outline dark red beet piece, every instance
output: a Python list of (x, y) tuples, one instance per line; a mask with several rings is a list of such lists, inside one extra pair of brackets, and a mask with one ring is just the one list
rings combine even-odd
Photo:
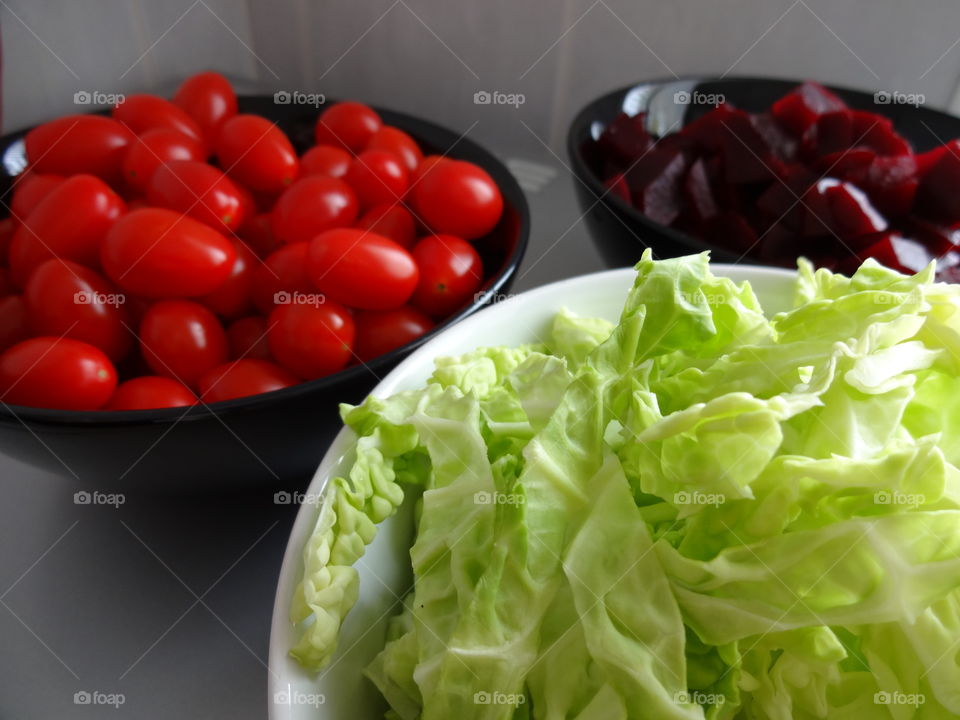
[(934, 256), (940, 257), (950, 252), (956, 251), (960, 246), (960, 229), (951, 228), (947, 226), (941, 225), (916, 217), (908, 217), (901, 224), (901, 229), (906, 235), (924, 244)]
[(604, 130), (597, 141), (601, 152), (623, 165), (627, 165), (635, 160), (652, 147), (654, 140), (645, 129), (645, 114), (630, 116), (621, 112)]
[(780, 125), (795, 136), (800, 137), (819, 115), (845, 109), (846, 105), (840, 98), (819, 84), (812, 82), (805, 82), (774, 103), (771, 108), (771, 113)]
[(697, 150), (701, 152), (712, 153), (720, 152), (722, 143), (722, 136), (727, 133), (724, 129), (724, 123), (728, 122), (731, 117), (740, 112), (727, 102), (712, 109), (683, 127), (679, 134), (689, 139), (694, 143)]
[(915, 204), (916, 211), (920, 214), (942, 222), (951, 223), (960, 221), (960, 151), (960, 141), (955, 140), (948, 144), (947, 149), (923, 177), (917, 189)]
[(865, 111), (855, 110), (852, 112), (852, 121), (853, 141), (855, 145), (867, 147), (874, 150), (881, 155), (897, 155), (912, 154), (912, 148), (908, 141), (896, 132), (890, 119), (883, 116)]
[(629, 204), (631, 199), (629, 190), (623, 174), (617, 174), (604, 181), (604, 187), (608, 189), (610, 195), (619, 197), (625, 202)]
[(883, 232), (864, 238), (863, 249), (856, 258), (861, 262), (867, 258), (872, 257), (885, 266), (904, 273), (915, 273), (926, 267), (933, 258), (929, 250), (920, 243), (914, 240), (906, 238), (895, 232)]
[(926, 152), (915, 154), (914, 157), (917, 163), (917, 175), (921, 178), (927, 174), (938, 161), (942, 158), (945, 153), (949, 152), (951, 147), (955, 153), (960, 145), (960, 141), (955, 140), (948, 143), (932, 149)]
[(889, 227), (886, 220), (871, 203), (866, 193), (850, 183), (843, 182), (839, 185), (828, 187), (825, 192), (832, 218), (832, 230), (853, 249), (859, 249), (862, 236), (869, 235), (884, 231)]
[(774, 178), (782, 169), (782, 164), (774, 155), (771, 149), (760, 134), (751, 123), (747, 112), (735, 110), (727, 113), (720, 121), (721, 129), (719, 139), (720, 154), (724, 162), (727, 181), (734, 184), (743, 184), (767, 181)]
[(758, 199), (756, 205), (764, 217), (770, 220), (779, 222), (791, 230), (800, 231), (804, 209), (800, 200), (818, 177), (803, 165), (795, 164), (784, 168), (781, 178), (771, 183)]
[(849, 175), (866, 170), (876, 156), (875, 152), (867, 148), (855, 147), (827, 154), (817, 159), (816, 164), (818, 171), (844, 179), (850, 179)]
[(715, 198), (705, 160), (699, 157), (691, 165), (685, 176), (683, 186), (683, 195), (685, 202), (685, 207), (689, 210), (691, 222), (700, 227), (707, 221), (716, 216), (718, 212), (717, 202)]
[(803, 136), (801, 144), (801, 151), (805, 157), (812, 161), (826, 154), (844, 150), (850, 147), (854, 138), (852, 113), (848, 110), (839, 110), (822, 114), (808, 127)]
[(750, 122), (772, 152), (782, 163), (791, 163), (796, 159), (799, 143), (779, 125), (770, 113), (754, 113), (749, 116)]
[(726, 211), (713, 218), (708, 224), (708, 238), (722, 247), (745, 253), (755, 249), (757, 238), (756, 232), (741, 214), (731, 211)]
[(877, 156), (859, 179), (853, 182), (865, 191), (876, 208), (890, 218), (899, 218), (909, 213), (913, 205), (919, 182), (917, 176), (917, 163), (912, 155), (898, 155), (894, 156)]
[[(643, 186), (632, 186), (632, 198), (635, 206), (650, 219), (664, 225), (671, 225), (680, 213), (681, 207), (680, 187), (687, 163), (683, 152), (662, 151), (662, 155), (671, 158), (660, 166), (660, 172), (652, 175)], [(631, 177), (628, 173), (627, 182), (631, 186)], [(646, 157), (652, 155), (657, 149), (653, 149)]]

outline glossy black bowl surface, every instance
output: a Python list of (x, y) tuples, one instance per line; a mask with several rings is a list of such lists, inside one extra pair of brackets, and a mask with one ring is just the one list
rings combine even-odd
[[(647, 111), (647, 128), (656, 134), (660, 128), (674, 131), (710, 110), (706, 104), (680, 104), (674, 101), (674, 94), (680, 92), (720, 95), (737, 107), (752, 112), (762, 111), (803, 81), (752, 77), (690, 78), (647, 81), (607, 93), (584, 107), (573, 120), (567, 136), (567, 148), (576, 178), (576, 191), (592, 237), (605, 263), (614, 267), (634, 264), (647, 246), (659, 257), (676, 256), (710, 250), (713, 261), (761, 263), (756, 257), (746, 256), (652, 221), (618, 196), (607, 192), (600, 173), (601, 161), (595, 143), (603, 129), (622, 111), (631, 115)], [(878, 104), (873, 93), (827, 85), (851, 107), (889, 116), (897, 130), (911, 142), (917, 151), (928, 150), (960, 135), (960, 118), (921, 106), (905, 104)]]
[[(485, 169), (497, 183), (504, 198), (504, 212), (499, 224), (489, 235), (473, 243), (483, 259), (485, 280), (476, 300), (420, 339), (363, 365), (351, 367), (330, 376), (266, 394), (191, 408), (118, 412), (79, 412), (30, 408), (0, 403), (0, 452), (77, 481), (81, 488), (171, 492), (212, 492), (261, 485), (290, 488), (305, 486), (334, 434), (340, 429), (339, 402), (359, 403), (376, 383), (417, 346), (507, 291), (525, 251), (530, 231), (529, 209), (524, 194), (507, 168), (491, 153), (470, 140), (437, 125), (409, 115), (378, 109), (385, 122), (405, 130), (428, 152), (473, 162)], [(240, 111), (260, 114), (278, 123), (301, 152), (311, 145), (317, 111), (311, 107), (274, 103), (272, 95), (240, 97)], [(0, 137), (0, 198), (5, 199), (14, 177), (24, 167), (22, 131)]]

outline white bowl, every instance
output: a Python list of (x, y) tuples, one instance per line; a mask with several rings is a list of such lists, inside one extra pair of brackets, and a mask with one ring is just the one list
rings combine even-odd
[[(287, 654), (295, 642), (289, 611), (292, 592), (302, 576), (302, 550), (314, 526), (318, 507), (315, 502), (302, 504), (291, 532), (281, 570), (273, 614), (269, 654), (268, 701), (270, 720), (380, 720), (386, 707), (375, 687), (362, 674), (362, 670), (383, 647), (387, 620), (399, 610), (400, 600), (411, 587), (409, 551), (413, 538), (409, 506), (384, 522), (357, 567), (360, 575), (360, 598), (342, 626), (339, 648), (330, 666), (318, 675), (307, 672)], [(587, 275), (550, 284), (494, 304), (440, 334), (404, 360), (375, 387), (371, 394), (385, 398), (399, 391), (421, 387), (433, 371), (433, 362), (436, 357), (461, 354), (486, 345), (516, 345), (536, 341), (545, 334), (554, 315), (562, 305), (578, 314), (616, 321), (636, 274), (631, 267)], [(749, 280), (766, 311), (771, 314), (790, 308), (793, 273), (785, 270), (752, 266), (712, 265), (713, 273), (739, 281)], [(353, 440), (353, 432), (344, 428), (334, 439), (305, 494), (309, 498), (319, 497), (330, 478), (344, 472), (344, 458)]]

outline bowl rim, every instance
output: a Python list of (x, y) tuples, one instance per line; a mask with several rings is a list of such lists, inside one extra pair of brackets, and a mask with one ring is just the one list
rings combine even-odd
[[(316, 521), (316, 512), (328, 487), (333, 471), (349, 452), (354, 435), (348, 427), (342, 425), (327, 448), (303, 493), (318, 500), (310, 503), (302, 503), (291, 526), (279, 571), (271, 618), (267, 660), (268, 714), (270, 720), (284, 720), (292, 716), (279, 714), (276, 704), (271, 701), (275, 694), (287, 688), (282, 670), (283, 662), (293, 662), (289, 657), (289, 647), (283, 645), (290, 631), (289, 611), (293, 593), (300, 576), (304, 546)], [(513, 310), (542, 296), (564, 290), (566, 295), (583, 290), (578, 286), (598, 284), (622, 285), (627, 292), (635, 275), (634, 267), (622, 267), (562, 279), (520, 293), (492, 306), (484, 307), (456, 326), (461, 333), (470, 334), (473, 327), (485, 321), (489, 313), (511, 314)], [(381, 397), (395, 393), (397, 386), (409, 372), (451, 352), (435, 350), (445, 341), (441, 335), (425, 343), (403, 360), (370, 391), (369, 395)], [(762, 277), (785, 283), (796, 278), (796, 271), (778, 267), (710, 262), (711, 271), (717, 276), (731, 277), (739, 283), (745, 280), (755, 283)]]
[[(531, 226), (529, 201), (512, 172), (494, 152), (463, 134), (418, 116), (375, 105), (374, 109), (414, 136), (426, 131), (439, 137), (449, 146), (445, 151), (453, 160), (464, 154), (483, 158), (482, 168), (488, 172), (495, 170), (502, 196), (516, 196), (518, 203), (509, 205), (517, 215), (517, 240), (501, 265), (502, 270), (490, 277), (478, 291), (473, 301), (423, 335), (402, 346), (368, 361), (313, 380), (301, 382), (289, 387), (230, 400), (167, 408), (132, 410), (99, 410), (83, 411), (33, 407), (0, 402), (0, 423), (72, 427), (109, 427), (194, 421), (214, 415), (220, 416), (252, 410), (274, 402), (281, 402), (319, 391), (332, 389), (342, 382), (357, 381), (369, 375), (382, 381), (383, 370), (460, 321), (486, 306), (515, 275), (528, 248)], [(239, 101), (257, 101), (271, 96), (256, 94), (238, 95)], [(15, 142), (32, 128), (22, 128), (4, 136)]]
[[(636, 223), (661, 235), (693, 252), (710, 251), (712, 256), (724, 263), (765, 265), (763, 260), (744, 253), (740, 254), (710, 243), (700, 238), (654, 221), (605, 187), (601, 179), (591, 170), (582, 153), (582, 140), (588, 135), (597, 106), (606, 101), (623, 96), (636, 87), (691, 82), (703, 83), (726, 82), (746, 84), (758, 82), (774, 82), (789, 85), (798, 85), (812, 80), (758, 75), (735, 75), (721, 76), (702, 74), (689, 74), (676, 77), (662, 77), (638, 81), (604, 93), (585, 104), (575, 115), (568, 128), (566, 139), (566, 150), (572, 162), (572, 170), (577, 179), (585, 185), (594, 197), (595, 204), (603, 203), (611, 207), (615, 212), (626, 216)], [(853, 95), (870, 96), (870, 90), (814, 81), (830, 90)], [(917, 109), (923, 112), (957, 120), (956, 116), (925, 106)], [(638, 242), (646, 244), (628, 227)]]

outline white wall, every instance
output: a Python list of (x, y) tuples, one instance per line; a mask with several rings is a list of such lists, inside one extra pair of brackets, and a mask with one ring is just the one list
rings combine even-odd
[[(3, 53), (3, 127), (10, 130), (74, 109), (73, 94), (78, 89), (124, 92), (146, 89), (168, 92), (188, 73), (208, 66), (224, 72), (246, 89), (320, 91), (332, 97), (353, 97), (424, 115), (461, 130), (482, 141), (494, 140), (503, 151), (547, 143), (559, 151), (565, 127), (577, 107), (601, 92), (645, 77), (724, 72), (810, 78), (846, 85), (924, 93), (930, 106), (948, 106), (960, 76), (960, 4), (946, 0), (839, 0), (777, 0), (671, 0), (664, 2), (616, 0), (158, 0), (4, 0), (0, 7)], [(519, 109), (473, 105), (473, 93), (480, 88), (525, 93), (527, 103)]]

